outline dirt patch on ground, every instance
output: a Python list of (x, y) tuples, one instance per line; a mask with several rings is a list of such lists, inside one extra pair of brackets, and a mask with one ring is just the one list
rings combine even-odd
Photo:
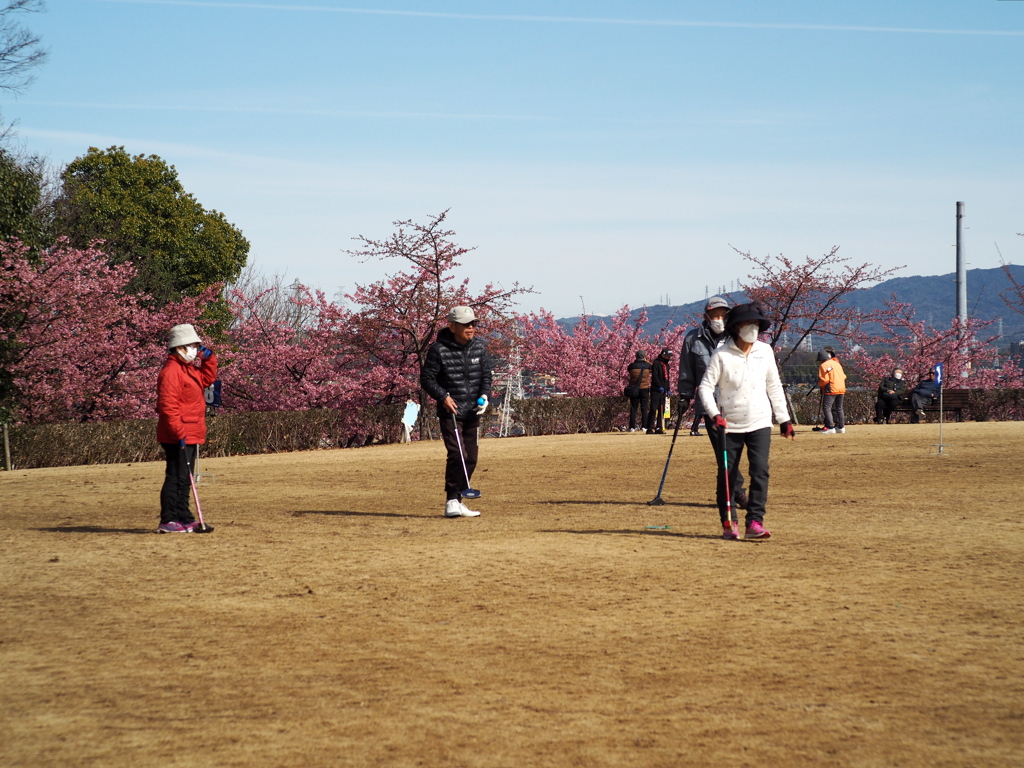
[(768, 543), (722, 541), (713, 504), (713, 459), (707, 439), (679, 435), (661, 507), (645, 506), (657, 489), (670, 438), (625, 434), (485, 440), (474, 485), (483, 491), (480, 519), (442, 519), (441, 443), (205, 460), (201, 497), (214, 534), (155, 536), (162, 463), (0, 473), (0, 596), (0, 763), (7, 766), (684, 766), (688, 765), (865, 766), (1019, 765), (1024, 757), (1024, 528), (1020, 523), (1024, 424), (946, 424), (944, 456), (934, 455), (938, 426), (858, 426), (833, 437), (802, 430), (794, 444), (773, 439)]

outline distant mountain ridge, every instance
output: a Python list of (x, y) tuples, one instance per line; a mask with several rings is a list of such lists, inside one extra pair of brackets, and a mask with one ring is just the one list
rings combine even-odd
[[(934, 276), (917, 276), (892, 278), (873, 287), (856, 291), (847, 298), (849, 304), (865, 310), (879, 309), (895, 294), (896, 300), (914, 305), (917, 319), (933, 327), (948, 328), (956, 314), (956, 273)], [(1014, 343), (1024, 340), (1024, 316), (1010, 309), (1000, 297), (1001, 293), (1010, 294), (1011, 285), (1001, 268), (967, 270), (968, 314), (983, 320), (1003, 318), (1002, 343)], [(654, 334), (667, 325), (690, 325), (703, 314), (704, 299), (681, 305), (657, 305), (645, 307), (648, 315), (647, 329)], [(1018, 284), (1024, 284), (1024, 266), (1010, 264), (1010, 271)], [(574, 327), (580, 318), (559, 318), (558, 323), (568, 330)], [(733, 303), (741, 303), (747, 299), (742, 292), (734, 292), (725, 296)], [(998, 322), (990, 328), (993, 336), (999, 332)], [(631, 311), (631, 316), (636, 318), (644, 307)], [(593, 316), (608, 323), (612, 316)]]

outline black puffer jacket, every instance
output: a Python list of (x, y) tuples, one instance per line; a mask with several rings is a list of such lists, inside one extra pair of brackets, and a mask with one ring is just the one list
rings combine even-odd
[(420, 376), (421, 387), (438, 402), (438, 415), (445, 417), (450, 413), (441, 404), (450, 395), (458, 407), (457, 420), (464, 421), (477, 418), (475, 411), (478, 398), (485, 395), (490, 398), (492, 379), (492, 364), (483, 341), (476, 337), (464, 346), (459, 345), (449, 328), (440, 330), (436, 341), (429, 349)]

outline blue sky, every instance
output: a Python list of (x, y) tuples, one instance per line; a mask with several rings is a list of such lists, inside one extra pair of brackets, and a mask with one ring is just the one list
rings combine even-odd
[(955, 201), (966, 201), (966, 249), (970, 268), (996, 267), (1000, 258), (1024, 264), (1024, 134), (1024, 0), (912, 0), (857, 3), (743, 0), (709, 2), (464, 0), (186, 2), (131, 0), (48, 0), (46, 14), (25, 17), (50, 50), (50, 58), (29, 90), (0, 104), (26, 148), (65, 164), (94, 146), (124, 145), (130, 153), (158, 154), (178, 169), (183, 184), (204, 206), (222, 211), (252, 242), (251, 259), (266, 273), (283, 273), (333, 293), (380, 277), (396, 264), (362, 264), (343, 253), (358, 235), (384, 239), (397, 218), (421, 220), (450, 207), (448, 223), (464, 246), (476, 246), (462, 267), (474, 284), (519, 282), (537, 289), (520, 306), (563, 314), (610, 313), (621, 305), (691, 302), (745, 277), (749, 268), (732, 247), (755, 254), (819, 255), (836, 245), (854, 262), (906, 267), (901, 276), (954, 271)]

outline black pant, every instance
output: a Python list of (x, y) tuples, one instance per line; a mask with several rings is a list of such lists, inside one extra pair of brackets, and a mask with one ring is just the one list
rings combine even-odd
[(629, 429), (631, 430), (637, 427), (636, 419), (638, 407), (640, 411), (640, 428), (646, 428), (648, 420), (650, 403), (650, 389), (641, 389), (638, 396), (634, 398), (630, 398), (630, 406)]
[[(447, 452), (444, 487), (447, 500), (460, 498), (460, 492), (468, 487), (477, 463), (478, 455), (478, 433), (479, 419), (455, 422), (451, 413), (439, 416), (441, 433)], [(463, 462), (456, 436), (456, 423), (458, 427), (458, 434), (461, 440), (465, 462), (465, 473), (463, 469)]]
[(191, 485), (189, 477), (189, 463), (193, 466), (194, 471), (197, 449), (197, 445), (188, 445), (183, 449), (177, 444), (167, 444), (161, 443), (166, 459), (165, 479), (160, 493), (161, 523), (178, 522), (184, 524), (194, 522), (194, 518), (189, 508)]
[(651, 394), (651, 401), (649, 421), (647, 425), (647, 429), (662, 429), (661, 423), (664, 415), (666, 396), (665, 392), (657, 392), (652, 389)]
[(825, 427), (828, 429), (845, 429), (844, 394), (825, 394), (823, 406)]
[[(749, 489), (749, 499), (745, 517), (747, 527), (754, 521), (763, 522), (767, 498), (769, 475), (769, 453), (771, 437), (771, 428), (767, 427), (756, 431), (743, 433), (730, 432), (725, 434), (725, 443), (728, 456), (730, 493), (734, 493), (734, 484), (739, 476), (739, 463), (745, 445), (748, 453)], [(720, 462), (718, 475), (717, 498), (721, 522), (726, 522), (728, 513), (725, 490), (725, 473)], [(721, 432), (716, 430), (720, 448), (721, 446)]]
[(919, 423), (919, 417), (917, 412), (924, 408), (932, 405), (937, 402), (937, 398), (933, 398), (930, 394), (920, 394), (916, 392), (912, 392), (910, 396), (911, 406), (913, 410), (910, 420), (911, 423)]
[[(720, 431), (714, 427), (712, 420), (708, 415), (703, 416), (706, 431), (713, 448), (716, 458), (719, 473), (721, 473), (723, 468), (723, 452)], [(736, 498), (745, 492), (745, 479), (738, 466), (735, 469), (735, 480), (730, 474), (730, 492), (732, 495), (734, 506)]]
[(896, 394), (883, 394), (878, 397), (875, 404), (876, 421), (881, 422), (883, 421), (888, 422), (894, 409), (899, 404), (901, 397)]

